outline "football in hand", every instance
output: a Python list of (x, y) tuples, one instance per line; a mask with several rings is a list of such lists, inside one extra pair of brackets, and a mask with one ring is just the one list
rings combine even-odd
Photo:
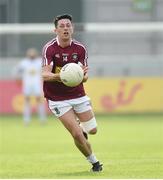
[(83, 81), (84, 73), (84, 72), (81, 66), (75, 63), (69, 63), (65, 65), (64, 65), (61, 70), (60, 72), (60, 76), (61, 80), (66, 86), (73, 87), (77, 86)]

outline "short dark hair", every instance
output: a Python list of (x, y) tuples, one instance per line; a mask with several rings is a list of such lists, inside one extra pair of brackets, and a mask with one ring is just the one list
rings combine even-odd
[(57, 27), (58, 23), (59, 20), (64, 19), (69, 19), (72, 23), (72, 16), (69, 14), (62, 14), (64, 15), (59, 15), (55, 17), (54, 22), (55, 27)]

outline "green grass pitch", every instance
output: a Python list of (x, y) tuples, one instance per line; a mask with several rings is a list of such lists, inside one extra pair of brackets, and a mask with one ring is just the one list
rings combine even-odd
[(87, 162), (85, 158), (76, 148), (70, 135), (64, 128), (60, 122), (51, 115), (46, 125), (41, 125), (35, 115), (30, 126), (24, 128), (21, 116), (1, 116), (0, 121), (0, 178), (24, 178), (61, 179), (65, 178), (70, 179), (76, 178), (83, 179), (85, 178), (90, 179), (116, 178), (125, 179), (130, 178), (134, 179), (147, 178), (163, 178), (163, 115), (125, 115), (121, 116), (111, 115), (96, 116), (98, 123), (98, 134), (93, 136), (89, 136), (89, 140), (97, 157), (101, 160), (104, 165), (104, 170), (100, 173), (94, 173), (90, 172), (91, 165)]

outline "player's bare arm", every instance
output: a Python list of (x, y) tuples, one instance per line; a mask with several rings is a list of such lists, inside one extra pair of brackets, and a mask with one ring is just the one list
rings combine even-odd
[(60, 81), (60, 77), (59, 73), (52, 73), (52, 65), (45, 65), (47, 66), (43, 66), (42, 69), (42, 77), (44, 81)]
[(83, 81), (81, 82), (86, 82), (88, 79), (88, 66), (83, 66), (82, 69), (83, 67), (84, 74)]

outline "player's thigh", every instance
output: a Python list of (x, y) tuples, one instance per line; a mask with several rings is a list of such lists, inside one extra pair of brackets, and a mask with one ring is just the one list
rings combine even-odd
[(96, 117), (95, 119), (94, 114), (90, 103), (86, 102), (82, 102), (84, 103), (81, 103), (74, 107), (76, 114), (76, 115), (81, 123), (80, 124), (83, 130), (88, 133), (91, 134), (96, 134), (97, 130), (97, 126)]
[(76, 111), (76, 115), (80, 121), (81, 122), (86, 122), (93, 118), (94, 116), (94, 114), (92, 110), (88, 110), (86, 111), (81, 113), (77, 113)]
[(61, 116), (60, 115), (59, 119), (65, 127), (72, 135), (72, 136), (77, 137), (81, 135), (81, 129), (77, 121), (76, 120), (76, 116), (73, 110), (74, 109), (70, 109), (70, 110)]
[(80, 125), (84, 131), (90, 134), (96, 134), (97, 132), (97, 125), (96, 118), (94, 116), (93, 112), (90, 110), (85, 112), (79, 113), (76, 114), (80, 121)]
[(94, 115), (91, 104), (89, 100), (86, 101), (81, 103), (80, 103), (76, 105), (74, 105), (74, 110), (76, 114), (76, 115), (79, 119), (82, 123), (83, 122), (88, 121), (94, 117)]

